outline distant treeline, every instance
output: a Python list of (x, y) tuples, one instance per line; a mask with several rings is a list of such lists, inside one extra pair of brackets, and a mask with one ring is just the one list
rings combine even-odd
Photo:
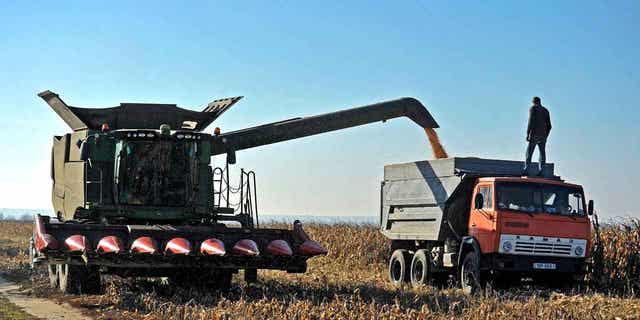
[(29, 213), (25, 213), (20, 215), (5, 215), (5, 213), (1, 212), (0, 213), (0, 220), (11, 221), (33, 221), (34, 217), (34, 215)]

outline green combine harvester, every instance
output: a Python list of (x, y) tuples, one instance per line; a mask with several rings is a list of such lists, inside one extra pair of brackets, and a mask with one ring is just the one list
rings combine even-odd
[[(123, 103), (113, 108), (84, 108), (68, 106), (58, 95), (48, 90), (39, 94), (73, 131), (54, 138), (51, 158), (52, 198), (55, 217), (39, 215), (35, 217), (31, 251), (33, 264), (46, 264), (52, 286), (70, 294), (99, 292), (102, 286), (100, 274), (112, 274), (124, 277), (166, 277), (174, 284), (196, 283), (223, 290), (229, 289), (233, 274), (243, 269), (246, 282), (257, 281), (257, 269), (273, 269), (296, 273), (306, 272), (308, 258), (328, 253), (323, 246), (309, 238), (299, 221), (294, 221), (291, 230), (259, 227), (255, 172), (241, 170), (239, 184), (229, 184), (229, 165), (235, 163), (236, 151), (403, 116), (408, 117), (423, 128), (436, 128), (437, 124), (422, 104), (415, 99), (406, 98), (310, 117), (297, 118), (226, 133), (216, 128), (212, 135), (202, 131), (243, 97), (214, 100), (200, 112), (180, 108), (173, 104), (153, 104)], [(212, 157), (225, 155), (220, 167), (213, 166)]]

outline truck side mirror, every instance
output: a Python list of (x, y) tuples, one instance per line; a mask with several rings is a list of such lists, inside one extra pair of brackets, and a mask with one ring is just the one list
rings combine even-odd
[(475, 209), (479, 209), (483, 208), (484, 203), (484, 199), (483, 194), (479, 193), (477, 193), (474, 200), (475, 204)]
[(588, 203), (587, 214), (589, 215), (593, 215), (594, 211), (594, 202), (593, 200), (589, 200)]
[(79, 148), (80, 148), (80, 158), (82, 161), (86, 161), (89, 160), (89, 145), (85, 142), (87, 141), (82, 141)]

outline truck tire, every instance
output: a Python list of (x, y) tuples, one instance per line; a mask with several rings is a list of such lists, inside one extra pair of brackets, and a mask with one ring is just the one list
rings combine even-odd
[(55, 264), (47, 264), (47, 268), (50, 286), (51, 288), (55, 289), (59, 287), (59, 278), (57, 268)]
[(257, 271), (257, 269), (245, 269), (244, 272), (244, 279), (247, 284), (256, 283), (258, 278)]
[(396, 249), (392, 254), (389, 261), (389, 269), (388, 267), (390, 281), (395, 285), (399, 286), (405, 283), (410, 282), (410, 278), (409, 261), (411, 261), (411, 255), (408, 250), (402, 249)]
[(431, 269), (432, 263), (430, 258), (430, 254), (424, 249), (416, 250), (411, 263), (410, 274), (410, 279), (412, 286), (429, 285), (432, 283), (432, 273)]
[(481, 280), (480, 263), (478, 255), (475, 251), (468, 251), (463, 260), (460, 271), (460, 280), (459, 282), (462, 289), (466, 294), (474, 294), (478, 292), (481, 288)]
[(62, 293), (69, 294), (97, 294), (101, 292), (102, 286), (101, 277), (98, 268), (94, 267), (81, 266), (65, 264), (57, 265), (57, 271), (59, 283), (59, 288)]

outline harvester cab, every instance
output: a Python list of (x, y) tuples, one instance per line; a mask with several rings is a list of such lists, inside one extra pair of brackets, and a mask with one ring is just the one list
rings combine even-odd
[[(52, 285), (68, 293), (93, 291), (100, 286), (100, 274), (116, 274), (122, 276), (172, 276), (177, 281), (195, 280), (199, 283), (213, 282), (224, 288), (229, 286), (232, 274), (243, 268), (246, 281), (255, 281), (258, 269), (274, 269), (292, 272), (305, 272), (308, 258), (328, 252), (320, 244), (310, 239), (297, 220), (290, 229), (259, 228), (255, 172), (240, 170), (240, 184), (230, 183), (229, 164), (235, 163), (236, 151), (399, 117), (408, 117), (423, 128), (437, 128), (437, 124), (423, 105), (413, 98), (404, 98), (311, 117), (301, 117), (226, 133), (216, 128), (213, 135), (203, 132), (216, 119), (239, 101), (241, 96), (212, 101), (201, 112), (184, 109), (172, 104), (123, 103), (113, 108), (83, 108), (68, 106), (56, 93), (45, 91), (39, 94), (73, 131), (53, 138), (51, 176), (53, 181), (52, 200), (56, 218), (36, 215), (32, 245), (33, 261), (48, 264)], [(211, 158), (218, 155), (227, 155), (223, 166), (213, 167)]]

